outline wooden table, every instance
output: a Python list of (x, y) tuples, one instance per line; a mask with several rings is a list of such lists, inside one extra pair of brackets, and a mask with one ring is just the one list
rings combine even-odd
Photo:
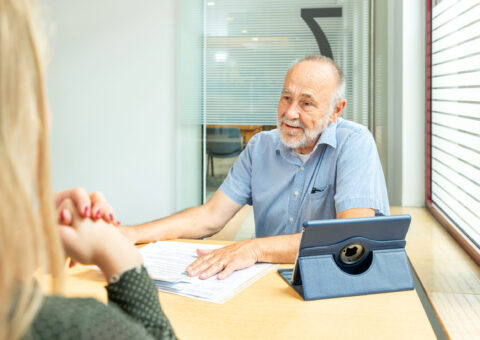
[[(161, 304), (179, 339), (356, 339), (436, 339), (421, 303), (415, 291), (409, 291), (304, 302), (274, 270), (224, 304), (215, 304), (166, 293), (159, 292)], [(69, 270), (67, 282), (67, 295), (95, 297), (106, 303), (105, 283), (100, 272), (81, 266)], [(218, 241), (200, 241), (205, 243), (226, 244), (230, 242)]]

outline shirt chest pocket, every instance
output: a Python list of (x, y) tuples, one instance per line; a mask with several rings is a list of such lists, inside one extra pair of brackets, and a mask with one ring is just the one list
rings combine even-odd
[(305, 203), (302, 207), (302, 212), (300, 218), (302, 223), (309, 220), (330, 219), (336, 218), (335, 210), (334, 197), (333, 198), (334, 192), (332, 185), (328, 185), (321, 187), (314, 187), (310, 193), (308, 193), (305, 199)]

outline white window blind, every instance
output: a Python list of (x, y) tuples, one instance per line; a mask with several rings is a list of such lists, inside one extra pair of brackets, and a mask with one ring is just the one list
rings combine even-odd
[[(205, 2), (204, 75), (204, 94), (205, 124), (245, 124), (276, 125), (276, 109), (285, 74), (294, 61), (308, 55), (320, 54), (320, 48), (314, 35), (314, 30), (319, 37), (318, 25), (327, 38), (333, 57), (343, 70), (346, 77), (347, 106), (343, 116), (367, 126), (369, 121), (369, 0), (309, 0), (289, 1), (267, 0), (213, 0)], [(322, 48), (322, 55), (327, 52)]]
[(431, 188), (432, 200), (478, 247), (480, 243), (480, 0), (444, 0), (432, 9), (432, 21), (431, 96), (432, 100), (431, 153)]

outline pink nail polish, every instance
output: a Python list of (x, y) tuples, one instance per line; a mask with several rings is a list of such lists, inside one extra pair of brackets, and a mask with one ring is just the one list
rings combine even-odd
[(110, 221), (113, 221), (114, 220), (113, 215), (114, 214), (109, 214)]
[(64, 210), (62, 210), (60, 214), (61, 221), (63, 221), (65, 218), (64, 214)]
[(100, 215), (102, 215), (100, 210), (98, 210), (95, 217), (98, 219), (102, 216)]
[(84, 210), (84, 215), (85, 217), (89, 217), (90, 215), (89, 208), (87, 205)]

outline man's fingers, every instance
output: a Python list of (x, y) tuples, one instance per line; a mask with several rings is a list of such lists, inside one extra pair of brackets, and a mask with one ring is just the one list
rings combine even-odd
[(212, 252), (214, 250), (210, 249), (202, 249), (198, 248), (200, 249), (196, 249), (196, 251), (199, 256), (203, 256), (207, 254)]
[(217, 261), (212, 264), (198, 276), (201, 280), (207, 279), (223, 270), (225, 267), (226, 266), (225, 263), (220, 260), (221, 261)]
[(225, 257), (225, 252), (219, 249), (215, 250), (203, 249), (197, 249), (197, 254), (201, 256), (201, 257), (188, 266), (186, 270), (189, 276), (197, 276), (201, 279), (207, 279), (212, 276), (220, 272), (226, 272), (221, 276), (221, 280), (222, 279), (230, 275), (236, 268), (232, 265), (231, 260), (227, 259), (229, 257)]
[[(192, 263), (186, 268), (186, 271), (189, 276), (196, 276), (198, 275), (212, 265), (216, 261), (214, 257), (215, 252), (208, 252), (208, 253), (200, 257)], [(198, 254), (198, 250), (197, 248), (197, 252)]]
[(76, 209), (81, 216), (86, 217), (90, 217), (91, 210), (90, 209), (91, 205), (91, 201), (89, 196), (85, 189), (79, 187), (74, 188), (66, 190), (59, 192), (54, 195), (55, 202), (55, 206), (58, 208), (61, 203), (65, 200), (70, 199), (75, 203)]
[(210, 266), (210, 264), (211, 264), (209, 260), (204, 258), (200, 258), (195, 261), (186, 268), (186, 269), (187, 274), (192, 277), (196, 276), (201, 272)]
[(230, 264), (226, 266), (223, 271), (218, 274), (217, 277), (218, 280), (222, 280), (226, 278), (232, 274), (235, 270), (237, 270), (233, 264)]
[[(198, 275), (201, 280), (212, 276), (218, 273), (217, 279), (225, 279), (235, 271), (251, 266), (257, 262), (257, 258), (254, 251), (252, 251), (252, 242), (240, 242), (242, 243), (233, 244), (213, 251), (208, 253), (198, 260), (205, 259), (207, 260), (209, 265), (200, 267), (200, 266), (193, 268), (194, 275), (190, 276)], [(201, 254), (201, 251), (197, 250), (197, 253)]]
[(186, 271), (189, 276), (196, 276), (200, 272), (207, 268), (212, 262), (211, 261), (213, 254), (213, 250), (209, 249), (196, 249), (197, 255), (198, 253), (199, 258), (193, 262), (188, 266), (187, 265)]

